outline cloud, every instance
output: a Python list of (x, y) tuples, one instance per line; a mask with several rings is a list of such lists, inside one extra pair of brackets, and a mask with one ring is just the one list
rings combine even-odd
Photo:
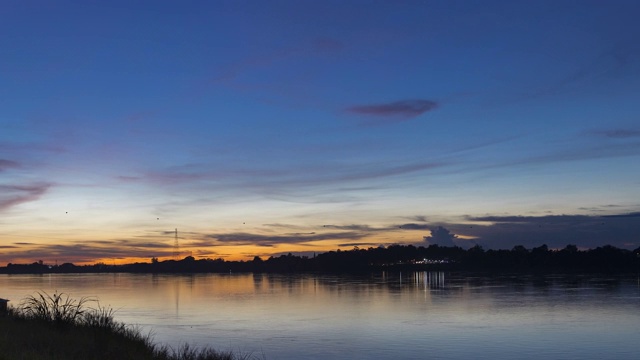
[(363, 248), (367, 246), (372, 247), (377, 247), (384, 244), (376, 243), (363, 243), (357, 242), (359, 243), (341, 243), (337, 245), (340, 247), (354, 247)]
[(414, 221), (421, 222), (427, 222), (427, 220), (426, 216), (421, 215), (418, 215), (414, 216), (408, 218)]
[[(274, 249), (283, 244), (293, 244), (310, 249), (314, 242), (335, 241), (337, 247), (358, 247), (386, 245), (369, 238), (374, 235), (389, 233), (387, 237), (389, 244), (394, 243), (393, 235), (405, 230), (425, 231), (430, 229), (431, 235), (423, 237), (427, 244), (437, 244), (441, 246), (459, 246), (466, 247), (478, 244), (487, 249), (510, 249), (519, 244), (531, 249), (546, 243), (551, 249), (560, 249), (571, 243), (583, 249), (611, 245), (621, 248), (634, 249), (640, 246), (637, 236), (640, 231), (640, 211), (599, 216), (595, 215), (499, 216), (468, 216), (458, 223), (427, 224), (419, 223), (373, 226), (362, 224), (334, 225), (321, 225), (313, 229), (284, 224), (267, 224), (273, 228), (285, 228), (289, 230), (275, 235), (246, 232), (213, 233), (181, 232), (182, 248), (192, 250), (197, 254), (224, 256), (226, 254), (216, 254), (214, 248), (222, 246), (259, 246), (265, 249), (264, 255), (272, 254), (267, 249)], [(62, 244), (41, 244), (22, 242), (0, 247), (7, 250), (0, 257), (5, 261), (14, 262), (18, 259), (32, 261), (43, 260), (50, 262), (94, 263), (100, 259), (115, 259), (165, 257), (173, 256), (173, 231), (154, 232), (131, 239), (88, 240)], [(415, 245), (426, 246), (425, 242), (415, 239)], [(423, 221), (422, 216), (415, 217)]]
[(563, 76), (557, 78), (550, 82), (531, 91), (526, 96), (530, 98), (538, 98), (550, 96), (556, 96), (580, 91), (594, 84), (601, 86), (612, 80), (616, 80), (628, 76), (635, 76), (635, 65), (639, 56), (638, 47), (634, 39), (630, 41), (617, 38), (611, 41), (615, 43), (609, 48), (604, 50), (586, 62), (579, 61), (573, 66), (571, 71), (567, 71)]
[(608, 130), (594, 130), (589, 132), (590, 134), (607, 138), (619, 139), (630, 138), (636, 138), (640, 137), (640, 130), (634, 129), (610, 129)]
[(441, 246), (452, 247), (456, 245), (454, 241), (458, 236), (452, 233), (447, 229), (441, 226), (431, 229), (431, 236), (425, 236), (424, 239), (428, 244)]
[(210, 81), (212, 84), (237, 82), (241, 75), (263, 69), (272, 67), (277, 64), (295, 61), (300, 61), (310, 56), (315, 57), (325, 55), (330, 55), (342, 52), (344, 48), (344, 44), (339, 40), (333, 38), (323, 37), (319, 37), (297, 46), (273, 48), (266, 52), (247, 57), (243, 59), (239, 59), (228, 65), (220, 68), (218, 74), (213, 77)]
[(640, 217), (640, 212), (634, 212), (632, 213), (627, 214), (611, 215), (605, 215), (601, 217), (605, 218), (635, 218)]
[(40, 184), (22, 185), (0, 185), (0, 211), (6, 210), (14, 206), (24, 203), (36, 200), (48, 191), (47, 190), (53, 185), (48, 183), (38, 183)]
[(43, 260), (49, 263), (57, 262), (61, 263), (65, 262), (78, 263), (93, 263), (101, 259), (118, 259), (135, 258), (168, 257), (173, 255), (173, 248), (170, 243), (154, 242), (140, 242), (133, 240), (86, 240), (64, 244), (31, 244), (28, 249), (21, 247), (13, 247), (24, 250), (14, 251), (0, 255), (3, 260), (8, 262), (23, 261), (27, 259), (31, 261)]
[(334, 225), (326, 224), (328, 225), (323, 225), (323, 228), (333, 229), (340, 230), (356, 231), (369, 232), (375, 230), (372, 228), (368, 225), (360, 225), (356, 224), (346, 225)]
[(208, 175), (201, 173), (193, 173), (174, 171), (176, 172), (166, 172), (152, 173), (148, 174), (146, 178), (155, 183), (163, 185), (169, 185), (199, 181), (206, 178)]
[[(349, 181), (356, 181), (378, 179), (437, 169), (444, 167), (450, 164), (437, 162), (423, 162), (391, 164), (379, 162), (354, 166), (324, 167), (309, 168), (302, 172), (298, 169), (294, 169), (289, 172), (283, 172), (279, 174), (272, 174), (268, 177), (264, 177), (260, 178), (260, 186), (271, 185), (279, 190), (286, 184), (291, 188), (294, 186), (305, 186), (324, 185), (338, 183), (343, 183)], [(256, 180), (252, 177), (251, 181)]]
[(367, 233), (355, 231), (349, 231), (345, 232), (309, 233), (302, 233), (279, 235), (268, 235), (247, 233), (241, 232), (222, 234), (213, 234), (205, 235), (205, 238), (191, 245), (198, 247), (199, 246), (203, 247), (205, 246), (254, 245), (266, 247), (273, 247), (280, 244), (296, 244), (303, 245), (310, 242), (329, 240), (357, 240), (366, 237)]
[(606, 245), (611, 245), (621, 248), (637, 248), (640, 244), (637, 235), (640, 231), (640, 213), (635, 213), (600, 216), (588, 215), (555, 215), (535, 217), (531, 216), (499, 216), (469, 217), (468, 220), (485, 224), (476, 225), (464, 228), (465, 235), (475, 236), (477, 243), (488, 248), (509, 249), (516, 245), (522, 245), (529, 248), (546, 244), (551, 248), (562, 248), (568, 244), (574, 244), (582, 248), (593, 248)]
[[(358, 183), (367, 180), (390, 178), (403, 175), (424, 172), (435, 172), (452, 164), (441, 162), (430, 162), (426, 161), (408, 162), (401, 161), (377, 162), (372, 161), (367, 163), (351, 164), (320, 164), (293, 166), (289, 168), (253, 169), (233, 164), (225, 164), (218, 166), (211, 164), (192, 164), (162, 169), (157, 171), (115, 176), (116, 181), (126, 184), (149, 184), (155, 186), (180, 187), (193, 191), (197, 188), (204, 192), (210, 192), (212, 188), (224, 187), (228, 190), (226, 196), (237, 190), (247, 193), (243, 190), (259, 191), (269, 197), (287, 201), (302, 202), (339, 202), (350, 201), (349, 196), (337, 195), (336, 192), (346, 192), (353, 193), (353, 190), (370, 189), (374, 187), (350, 187), (346, 186), (327, 192), (322, 187), (335, 184)], [(198, 202), (203, 198), (198, 194)], [(315, 196), (310, 196), (312, 190)]]
[(368, 225), (360, 225), (356, 224), (348, 225), (323, 225), (323, 228), (340, 230), (357, 231), (369, 233), (380, 232), (384, 232), (398, 230), (429, 230), (430, 226), (426, 224), (407, 223), (403, 224), (399, 224), (386, 226), (376, 227), (372, 227)]
[(429, 225), (425, 224), (420, 224), (410, 223), (406, 223), (408, 224), (402, 224), (397, 227), (405, 230), (430, 230), (430, 229)]
[(583, 207), (579, 207), (578, 210), (585, 211), (592, 213), (596, 213), (601, 212), (610, 211), (613, 209), (620, 209), (625, 207), (621, 205), (610, 204), (608, 205), (599, 206)]
[(550, 163), (579, 161), (593, 159), (614, 158), (640, 155), (640, 142), (636, 141), (631, 142), (619, 142), (603, 144), (602, 143), (594, 145), (573, 148), (561, 150), (557, 150), (536, 156), (520, 159), (516, 162), (505, 163), (503, 166), (510, 166), (526, 164)]
[(4, 159), (0, 159), (0, 172), (4, 171), (8, 169), (17, 168), (21, 167), (20, 166), (17, 162), (9, 160)]
[(434, 101), (422, 99), (415, 99), (413, 100), (404, 100), (388, 103), (364, 105), (359, 105), (346, 108), (345, 111), (352, 114), (377, 117), (390, 118), (402, 121), (416, 117), (434, 109), (438, 107), (438, 103)]
[(127, 176), (121, 175), (123, 176), (116, 176), (115, 178), (118, 180), (125, 182), (137, 182), (142, 180), (142, 178), (137, 176)]
[[(150, 249), (166, 249), (171, 248), (172, 245), (166, 242), (160, 241), (146, 241), (144, 242), (136, 240), (126, 239), (119, 239), (121, 240), (103, 241), (94, 241), (93, 243), (97, 244), (114, 246), (127, 248)], [(174, 232), (170, 232), (170, 234), (174, 234)]]
[(29, 143), (12, 143), (0, 142), (0, 150), (6, 151), (17, 152), (40, 152), (61, 153), (66, 151), (66, 148), (62, 146), (52, 145), (47, 144)]

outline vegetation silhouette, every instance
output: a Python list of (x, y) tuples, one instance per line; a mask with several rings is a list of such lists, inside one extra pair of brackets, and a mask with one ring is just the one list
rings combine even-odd
[(564, 248), (553, 250), (544, 245), (528, 249), (521, 245), (516, 246), (510, 250), (484, 250), (479, 244), (467, 250), (454, 246), (431, 245), (427, 247), (410, 245), (393, 245), (386, 247), (371, 247), (367, 249), (354, 248), (346, 251), (340, 250), (331, 251), (309, 257), (291, 254), (272, 256), (265, 260), (257, 256), (249, 261), (226, 261), (222, 259), (197, 259), (189, 255), (181, 260), (170, 260), (160, 261), (154, 256), (149, 263), (136, 263), (121, 265), (107, 265), (103, 263), (80, 266), (69, 263), (58, 265), (48, 265), (40, 261), (29, 264), (10, 264), (0, 269), (0, 273), (85, 273), (108, 272), (152, 273), (237, 272), (365, 272), (383, 270), (435, 270), (468, 271), (525, 272), (593, 272), (616, 273), (640, 271), (640, 248), (633, 250), (620, 249), (610, 245), (587, 250), (580, 250), (574, 245), (568, 245)]
[(137, 328), (115, 321), (112, 309), (100, 306), (98, 300), (94, 298), (71, 299), (66, 293), (55, 293), (51, 295), (43, 292), (25, 298), (17, 308), (9, 307), (7, 314), (0, 315), (0, 333), (4, 334), (0, 339), (0, 358), (4, 360), (23, 359), (90, 359), (100, 360), (123, 359), (178, 360), (241, 360), (258, 359), (251, 354), (240, 354), (216, 351), (210, 348), (196, 349), (186, 344), (176, 350), (166, 346), (158, 346), (152, 342), (151, 336), (142, 334)]

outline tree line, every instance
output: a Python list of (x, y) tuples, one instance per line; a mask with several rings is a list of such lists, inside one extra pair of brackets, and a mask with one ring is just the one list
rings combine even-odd
[(59, 265), (47, 265), (41, 261), (30, 264), (10, 264), (0, 269), (0, 273), (77, 273), (88, 272), (177, 273), (214, 272), (362, 272), (384, 270), (436, 270), (469, 271), (532, 272), (605, 272), (609, 273), (640, 272), (640, 247), (632, 251), (608, 245), (587, 250), (580, 250), (574, 245), (568, 245), (562, 249), (551, 250), (545, 245), (529, 249), (519, 245), (509, 250), (485, 250), (479, 245), (466, 250), (459, 247), (399, 245), (392, 245), (386, 247), (354, 248), (350, 250), (338, 250), (321, 253), (313, 257), (289, 254), (270, 257), (266, 260), (256, 256), (251, 261), (226, 261), (222, 259), (198, 259), (188, 256), (180, 260), (169, 260), (159, 261), (156, 257), (147, 263), (136, 263), (121, 265), (107, 265), (103, 263), (79, 266), (69, 263)]

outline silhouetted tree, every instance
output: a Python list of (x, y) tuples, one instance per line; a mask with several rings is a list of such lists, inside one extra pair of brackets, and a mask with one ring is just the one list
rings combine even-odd
[(512, 252), (526, 254), (528, 254), (528, 250), (523, 246), (521, 245), (517, 245), (513, 247)]
[[(4, 268), (0, 267), (1, 273), (112, 272), (165, 272), (169, 273), (184, 272), (291, 272), (318, 271), (363, 272), (383, 269), (390, 270), (444, 269), (449, 270), (545, 272), (555, 271), (572, 272), (640, 272), (640, 248), (630, 251), (608, 245), (589, 250), (579, 251), (575, 245), (568, 245), (561, 250), (550, 250), (546, 244), (529, 250), (520, 244), (509, 250), (484, 250), (479, 244), (467, 250), (454, 246), (443, 246), (433, 244), (427, 247), (410, 245), (394, 245), (363, 249), (355, 247), (347, 251), (340, 250), (325, 252), (311, 258), (289, 254), (271, 257), (266, 261), (257, 256), (250, 261), (226, 261), (222, 258), (197, 260), (190, 255), (179, 261), (171, 260), (160, 261), (153, 257), (151, 263), (137, 263), (117, 266), (101, 264), (78, 266), (71, 263), (64, 263), (59, 266), (46, 266), (42, 260), (29, 264), (16, 264), (10, 263)], [(423, 259), (432, 260), (448, 260), (444, 262), (434, 261), (422, 261)], [(452, 235), (445, 228), (442, 233)]]

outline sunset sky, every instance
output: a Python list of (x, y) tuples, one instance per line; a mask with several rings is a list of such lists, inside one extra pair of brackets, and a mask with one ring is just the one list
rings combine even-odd
[[(0, 12), (0, 263), (118, 263), (173, 258), (175, 228), (179, 232), (180, 256), (241, 260), (288, 253), (307, 253), (395, 244), (428, 245), (429, 231), (441, 225), (458, 236), (453, 244), (466, 248), (479, 244), (486, 249), (575, 245), (585, 249), (609, 244), (626, 249), (640, 248), (640, 1), (634, 1), (124, 1), (3, 1)], [(449, 244), (432, 236), (430, 243)]]

